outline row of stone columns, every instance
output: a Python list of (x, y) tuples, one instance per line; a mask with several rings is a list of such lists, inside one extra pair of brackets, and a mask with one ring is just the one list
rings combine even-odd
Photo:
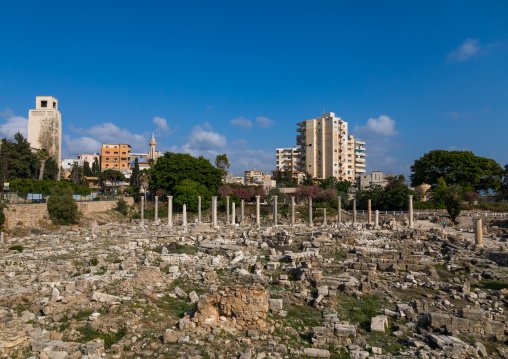
[[(236, 204), (232, 202), (232, 215), (230, 220), (229, 196), (226, 196), (226, 223), (236, 224)], [(212, 226), (217, 227), (217, 195), (212, 198)], [(278, 217), (277, 213), (278, 205), (278, 197), (273, 195), (273, 225), (278, 226)], [(409, 228), (414, 228), (413, 213), (413, 196), (409, 195)], [(173, 196), (168, 196), (168, 226), (172, 227)], [(293, 227), (295, 223), (295, 206), (294, 197), (291, 197), (290, 218), (290, 223)], [(312, 197), (308, 197), (308, 222), (309, 226), (313, 226), (312, 205)], [(256, 196), (256, 226), (260, 228), (260, 196)], [(372, 215), (371, 200), (368, 198), (368, 224), (372, 225)], [(353, 226), (357, 221), (356, 198), (353, 201)], [(201, 213), (201, 197), (198, 195), (198, 223), (202, 222)], [(341, 223), (341, 197), (338, 195), (338, 222)], [(141, 197), (141, 223), (144, 223), (144, 197)], [(184, 226), (187, 226), (186, 206), (184, 203), (182, 217)], [(158, 196), (155, 196), (155, 220), (158, 221)], [(244, 200), (241, 201), (241, 223), (244, 223)], [(376, 210), (374, 227), (379, 226), (379, 210)], [(326, 225), (326, 209), (323, 209), (323, 225)]]

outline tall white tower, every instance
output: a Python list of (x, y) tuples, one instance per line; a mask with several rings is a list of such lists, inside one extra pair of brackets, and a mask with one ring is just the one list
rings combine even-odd
[(149, 153), (149, 160), (151, 160), (155, 161), (155, 149), (156, 143), (154, 137), (154, 132), (152, 132), (152, 137), (150, 140), (149, 144), (150, 148)]
[(39, 149), (46, 148), (50, 155), (57, 163), (60, 168), (61, 156), (61, 143), (62, 133), (61, 114), (58, 110), (58, 100), (51, 96), (36, 96), (36, 108), (29, 110), (28, 131), (28, 137), (27, 139), (32, 148)]

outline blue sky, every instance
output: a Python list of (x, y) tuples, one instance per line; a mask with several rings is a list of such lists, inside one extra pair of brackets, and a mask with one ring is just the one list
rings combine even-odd
[(51, 95), (58, 98), (63, 124), (63, 158), (99, 151), (101, 142), (129, 142), (135, 151), (147, 151), (152, 128), (156, 131), (157, 149), (185, 152), (213, 159), (217, 153), (227, 153), (231, 163), (231, 172), (241, 176), (246, 169), (272, 170), (275, 166), (275, 148), (295, 145), (297, 122), (317, 117), (322, 111), (335, 113), (349, 123), (351, 133), (367, 142), (367, 170), (409, 174), (409, 166), (426, 152), (435, 149), (471, 150), (477, 155), (492, 158), (504, 166), (508, 161), (507, 126), (508, 108), (508, 2), (446, 1), (409, 2), (405, 1), (217, 1), (156, 2), (122, 1), (52, 2), (13, 1), (2, 4), (0, 31), (0, 137), (11, 137), (18, 130), (26, 131), (28, 110), (35, 107), (35, 95)]

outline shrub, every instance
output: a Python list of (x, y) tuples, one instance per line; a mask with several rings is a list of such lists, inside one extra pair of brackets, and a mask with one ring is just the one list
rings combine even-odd
[(77, 205), (75, 201), (72, 196), (74, 194), (70, 188), (66, 188), (64, 189), (54, 189), (51, 196), (47, 199), (47, 209), (51, 219), (54, 224), (61, 225), (66, 225), (77, 222), (80, 216)]
[(19, 245), (17, 245), (9, 247), (9, 250), (14, 250), (20, 252), (22, 252), (24, 250), (23, 246)]
[(4, 225), (5, 221), (4, 206), (3, 204), (0, 204), (0, 230), (3, 230)]
[(448, 193), (444, 198), (446, 209), (450, 218), (454, 223), (459, 215), (461, 210), (461, 203), (460, 198), (457, 194), (453, 193)]
[(127, 215), (128, 213), (128, 206), (126, 201), (122, 199), (122, 200), (117, 201), (116, 207), (113, 209), (119, 212), (124, 215)]

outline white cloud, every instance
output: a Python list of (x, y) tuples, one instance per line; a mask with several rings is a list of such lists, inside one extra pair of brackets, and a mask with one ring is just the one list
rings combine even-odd
[(238, 147), (242, 148), (246, 147), (247, 143), (247, 140), (245, 139), (237, 139), (239, 140), (232, 141), (232, 145)]
[(467, 60), (474, 56), (479, 54), (481, 50), (479, 43), (477, 39), (471, 39), (469, 38), (464, 41), (464, 43), (457, 48), (450, 52), (447, 56), (448, 62), (462, 62)]
[(0, 117), (6, 121), (0, 125), (0, 136), (3, 138), (13, 139), (14, 135), (18, 132), (22, 133), (25, 138), (27, 137), (28, 119), (20, 116), (15, 116), (12, 110), (7, 108), (4, 112), (0, 113)]
[(252, 121), (248, 119), (243, 116), (240, 116), (240, 117), (230, 120), (230, 125), (239, 126), (243, 127), (245, 129), (251, 128), (253, 125)]
[(63, 140), (65, 144), (67, 151), (64, 151), (63, 154), (66, 155), (71, 151), (72, 156), (79, 154), (83, 154), (100, 153), (102, 143), (95, 139), (90, 137), (85, 137), (73, 138), (69, 135), (63, 135)]
[(21, 132), (26, 139), (27, 137), (28, 119), (24, 118), (20, 116), (15, 116), (6, 120), (5, 124), (0, 125), (0, 134), (2, 138), (12, 139), (17, 132)]
[(268, 118), (262, 116), (258, 116), (256, 119), (256, 123), (261, 127), (263, 128), (267, 128), (275, 124), (275, 121), (272, 120)]
[(162, 117), (155, 116), (153, 119), (153, 123), (156, 125), (158, 130), (162, 132), (166, 132), (169, 131), (169, 128), (167, 124), (167, 120), (164, 118), (160, 118)]
[(125, 129), (122, 129), (112, 123), (108, 122), (93, 126), (85, 131), (85, 132), (101, 142), (102, 143), (123, 143), (130, 144), (133, 152), (147, 152), (148, 140), (146, 135), (138, 134), (134, 134), (129, 131)]
[(188, 153), (195, 155), (199, 154), (203, 152), (217, 150), (226, 147), (227, 143), (226, 137), (216, 132), (204, 130), (200, 125), (194, 127), (192, 132), (187, 138), (187, 143), (184, 144), (181, 149), (181, 152)]
[(229, 172), (237, 176), (243, 176), (245, 171), (255, 169), (265, 172), (269, 172), (275, 168), (275, 154), (273, 150), (269, 152), (262, 150), (238, 150), (236, 151), (228, 151), (227, 153), (228, 159), (231, 165)]
[(399, 134), (399, 132), (395, 130), (396, 121), (385, 115), (382, 115), (377, 118), (369, 118), (366, 125), (359, 127), (355, 128), (355, 131), (362, 136), (368, 137), (372, 135), (385, 136), (393, 136)]
[(206, 130), (212, 130), (212, 127), (209, 122), (205, 122), (203, 125), (203, 128)]

